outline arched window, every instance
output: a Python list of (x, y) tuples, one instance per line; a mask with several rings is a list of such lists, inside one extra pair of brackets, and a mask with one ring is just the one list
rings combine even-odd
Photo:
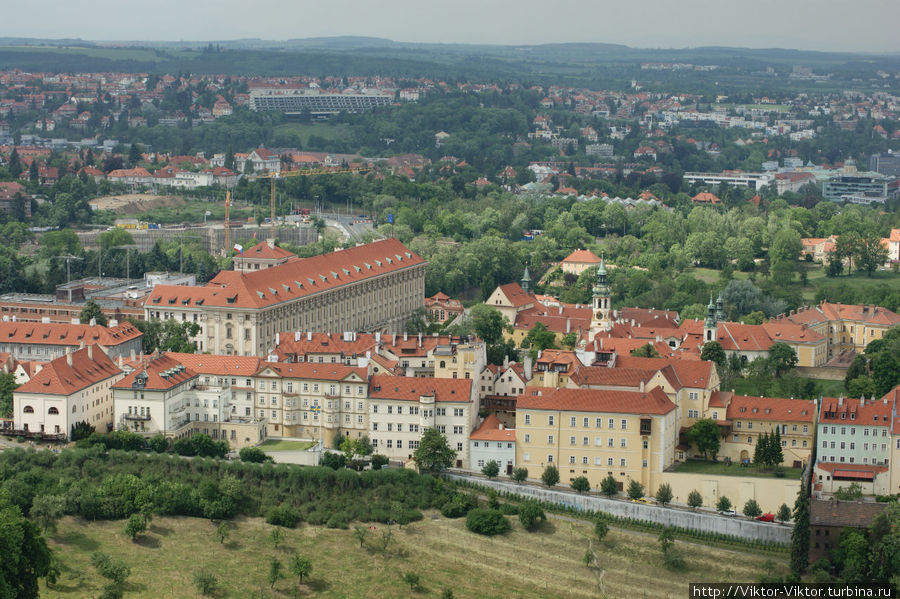
[(50, 407), (48, 410), (48, 414), (51, 415), (58, 415), (59, 413), (58, 408), (54, 407)]
[(444, 360), (440, 361), (440, 368), (445, 368), (446, 366), (446, 364)]
[(26, 405), (25, 407), (24, 405), (23, 412), (26, 413), (34, 413), (34, 410), (32, 406)]

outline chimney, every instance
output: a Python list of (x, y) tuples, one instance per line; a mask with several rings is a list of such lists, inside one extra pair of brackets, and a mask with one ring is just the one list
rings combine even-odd
[(378, 330), (375, 334), (375, 340), (376, 344), (380, 344), (381, 342), (381, 332), (379, 331)]
[(93, 345), (89, 345), (87, 348), (88, 352), (88, 356), (89, 360), (93, 361), (94, 358), (93, 353)]
[(640, 381), (639, 389), (641, 393), (644, 393), (645, 391), (645, 384), (643, 380)]
[(73, 363), (72, 358), (71, 348), (67, 348), (66, 353), (66, 362), (69, 367), (72, 367)]
[(116, 327), (120, 324), (119, 323), (117, 319), (110, 319), (107, 326), (110, 328)]
[(865, 406), (865, 399), (864, 395), (860, 397), (860, 406), (861, 408)]
[(91, 318), (89, 322), (89, 326), (93, 327), (96, 326), (97, 323), (95, 318)]
[(280, 343), (280, 333), (276, 332), (275, 337), (275, 344), (277, 347)]
[(422, 348), (423, 346), (423, 336), (421, 332), (418, 335), (418, 344), (419, 348)]
[(41, 318), (41, 323), (44, 324), (49, 324), (50, 322), (50, 318), (46, 316)]
[(563, 307), (561, 304), (558, 309), (558, 315), (560, 315), (560, 317), (563, 313)]
[(406, 341), (408, 340), (408, 333), (406, 332), (404, 332), (403, 336), (403, 340)]
[(85, 347), (85, 343), (83, 340), (79, 342), (79, 349), (84, 349)]
[(499, 425), (499, 430), (501, 430), (501, 431), (505, 429), (505, 428), (502, 422)]
[(566, 324), (566, 334), (570, 333), (571, 331), (571, 318), (567, 317)]
[(135, 350), (132, 348), (130, 351), (129, 358), (132, 363), (135, 359)]
[(533, 360), (530, 355), (527, 355), (524, 360), (524, 373), (526, 380), (526, 382), (532, 379), (533, 371)]
[(312, 331), (307, 331), (307, 341), (311, 341), (312, 339)]
[[(75, 317), (70, 320), (71, 325), (72, 324), (75, 325), (80, 324), (80, 322), (79, 318)], [(15, 321), (15, 316), (13, 316), (13, 321)]]
[(397, 338), (397, 334), (395, 333), (393, 334), (392, 335), (392, 341), (391, 343), (392, 345), (396, 345)]
[(271, 238), (267, 238), (269, 239), (266, 239), (266, 244), (267, 244), (269, 248), (274, 248), (275, 244), (275, 240)]
[(509, 358), (508, 354), (506, 354), (504, 355), (503, 366), (504, 370), (508, 368), (509, 364)]
[(297, 342), (301, 339), (301, 335), (302, 335), (300, 331), (295, 331), (294, 335), (294, 339), (296, 343)]
[(842, 393), (839, 397), (838, 402), (838, 406), (841, 407), (842, 407), (843, 403), (843, 397)]

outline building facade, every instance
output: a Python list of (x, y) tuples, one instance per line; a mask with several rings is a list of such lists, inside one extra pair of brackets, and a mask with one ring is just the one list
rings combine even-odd
[(143, 334), (133, 325), (127, 322), (110, 327), (94, 324), (76, 324), (3, 321), (0, 325), (0, 352), (8, 352), (19, 360), (30, 360), (51, 361), (81, 347), (97, 344), (113, 361), (120, 356), (133, 355), (141, 351)]

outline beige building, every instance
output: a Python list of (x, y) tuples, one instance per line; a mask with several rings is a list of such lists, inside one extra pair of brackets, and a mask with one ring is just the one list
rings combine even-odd
[(233, 270), (246, 273), (266, 269), (284, 264), (290, 260), (300, 260), (297, 256), (275, 245), (275, 239), (268, 239), (248, 248), (244, 248), (238, 245), (234, 247), (239, 253), (232, 258)]
[(305, 330), (330, 331), (399, 330), (423, 303), (425, 262), (394, 238), (304, 259), (290, 260), (280, 265), (251, 272), (221, 271), (204, 287), (156, 285), (144, 304), (145, 318), (197, 323), (201, 329), (195, 338), (200, 352), (230, 355), (265, 355), (275, 345), (278, 332)]
[(872, 305), (849, 305), (827, 302), (823, 302), (817, 306), (800, 308), (797, 312), (793, 311), (775, 321), (786, 320), (796, 324), (805, 325), (826, 338), (827, 361), (843, 352), (854, 351), (858, 353), (863, 351), (868, 343), (883, 336), (887, 330), (900, 324), (900, 315), (881, 307)]
[(114, 409), (112, 387), (124, 374), (97, 345), (91, 345), (50, 361), (26, 383), (16, 389), (13, 395), (13, 410), (14, 428), (24, 433), (60, 438), (67, 437), (76, 423), (85, 421), (99, 432), (106, 432), (113, 422)]
[(634, 391), (609, 391), (576, 389), (532, 390), (517, 398), (516, 423), (516, 465), (527, 468), (529, 478), (539, 478), (547, 465), (554, 464), (559, 468), (561, 484), (567, 484), (580, 475), (587, 477), (593, 489), (599, 488), (602, 480), (611, 474), (624, 490), (632, 480), (638, 481), (650, 495), (655, 494), (662, 472), (673, 463), (675, 447), (678, 441), (677, 409), (660, 387), (648, 390)]
[(809, 462), (815, 439), (815, 417), (817, 408), (815, 401), (797, 399), (752, 397), (735, 395), (730, 400), (727, 410), (727, 417), (731, 426), (731, 431), (722, 438), (718, 459), (729, 458), (734, 462), (752, 461), (759, 437), (765, 433), (773, 434), (777, 428), (780, 435), (783, 455), (782, 465), (789, 467), (802, 467)]
[(589, 268), (598, 266), (601, 262), (601, 258), (597, 257), (594, 253), (589, 250), (584, 250), (580, 249), (574, 251), (559, 263), (559, 267), (564, 273), (579, 276), (583, 272)]
[(376, 453), (387, 455), (390, 459), (405, 462), (411, 460), (424, 431), (429, 428), (435, 428), (445, 436), (450, 447), (457, 452), (455, 467), (460, 468), (469, 468), (469, 436), (478, 423), (478, 405), (477, 390), (473, 380), (399, 377), (377, 375), (370, 378), (369, 393), (369, 435)]

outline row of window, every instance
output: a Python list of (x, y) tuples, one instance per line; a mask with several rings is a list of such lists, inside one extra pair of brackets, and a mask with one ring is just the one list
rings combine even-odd
[[(840, 456), (822, 456), (820, 459), (821, 462), (832, 463), (855, 463), (855, 459), (853, 456), (847, 457), (842, 455)], [(868, 457), (864, 457), (862, 464), (881, 465), (887, 466), (889, 462), (888, 457), (881, 460), (873, 457), (870, 462)]]
[[(490, 448), (490, 442), (488, 441), (479, 442), (481, 441), (474, 441), (473, 443), (474, 447), (479, 448), (479, 447)], [(503, 448), (504, 444), (503, 442), (496, 442), (496, 448), (501, 449)], [(507, 449), (513, 449), (513, 444), (514, 443), (510, 442), (505, 443)]]
[[(590, 417), (582, 417), (582, 427), (586, 428), (590, 426)], [(577, 427), (578, 417), (572, 416), (569, 423), (569, 427)], [(603, 428), (603, 418), (595, 418), (595, 428)], [(608, 429), (615, 429), (615, 418), (608, 418)], [(548, 426), (555, 426), (555, 419), (554, 415), (548, 415)], [(524, 417), (526, 425), (531, 425), (532, 421), (531, 414), (525, 414)], [(627, 419), (621, 419), (621, 430), (627, 430)]]
[[(386, 423), (386, 429), (381, 429), (389, 432), (393, 432), (395, 426), (397, 432), (403, 432), (403, 423)], [(407, 432), (419, 433), (419, 424), (412, 423), (407, 425)], [(372, 426), (372, 431), (375, 432), (379, 431), (379, 423), (373, 421)], [(437, 427), (439, 431), (444, 427)], [(456, 432), (456, 427), (454, 427), (454, 432)], [(361, 421), (361, 415), (360, 417), (360, 423)]]
[[(870, 429), (871, 431), (871, 436), (876, 437), (878, 436), (878, 428), (873, 428), (863, 427), (863, 436), (870, 436)], [(846, 435), (847, 433), (848, 427), (841, 426), (840, 429), (840, 435)], [(879, 427), (881, 430), (881, 436), (886, 437), (888, 431), (886, 427)], [(850, 435), (855, 437), (856, 431), (856, 427), (849, 427)], [(828, 434), (829, 430), (829, 426), (822, 426), (822, 434)], [(836, 434), (837, 427), (831, 425), (830, 430), (830, 434)]]
[[(836, 449), (836, 441), (822, 441), (822, 448), (827, 448)], [(839, 449), (846, 449), (847, 442), (838, 442)], [(878, 443), (872, 443), (870, 448), (874, 451), (878, 450)], [(870, 443), (863, 443), (863, 450), (868, 452)], [(855, 442), (849, 442), (849, 450), (855, 450)], [(888, 445), (883, 443), (881, 445), (881, 451), (886, 451)], [(900, 438), (897, 441), (897, 448), (900, 449)]]
[[(604, 461), (602, 457), (594, 457), (594, 466), (602, 466)], [(571, 455), (569, 457), (569, 464), (572, 465), (579, 463), (578, 457)], [(589, 465), (589, 456), (581, 456), (580, 463), (585, 466)], [(614, 466), (615, 457), (606, 457), (606, 466)], [(627, 458), (619, 458), (619, 467), (627, 467)], [(546, 462), (551, 464), (554, 463), (554, 456), (548, 453)], [(523, 453), (523, 462), (530, 462), (530, 453)], [(648, 467), (648, 462), (645, 458), (642, 462), (642, 467)]]
[[(594, 445), (600, 447), (604, 445), (602, 437), (594, 437)], [(578, 441), (576, 436), (569, 436), (569, 445), (572, 446), (578, 445)], [(590, 446), (590, 441), (589, 437), (581, 437), (581, 446)], [(611, 448), (615, 446), (615, 439), (611, 437), (607, 438), (606, 446)], [(547, 444), (552, 445), (555, 443), (555, 435), (548, 435), (547, 440)], [(620, 438), (619, 445), (622, 448), (627, 448), (627, 438)], [(524, 433), (524, 443), (531, 443), (531, 433)], [(642, 445), (643, 449), (648, 449), (649, 443), (647, 439), (642, 439)]]

